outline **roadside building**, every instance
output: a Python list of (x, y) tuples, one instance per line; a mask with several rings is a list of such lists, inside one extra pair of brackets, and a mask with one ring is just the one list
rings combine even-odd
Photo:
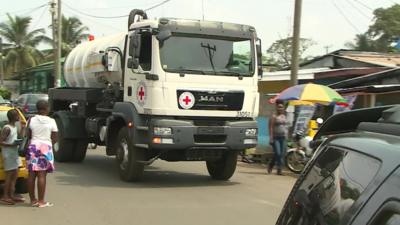
[(328, 85), (332, 88), (336, 89), (340, 93), (345, 96), (354, 96), (356, 99), (354, 104), (354, 108), (360, 108), (378, 106), (396, 104), (400, 104), (400, 67), (397, 68), (389, 69), (382, 71), (342, 81)]
[[(393, 79), (389, 81), (389, 77), (395, 77), (397, 72), (391, 71), (400, 65), (400, 54), (392, 53), (365, 52), (359, 51), (345, 50), (341, 49), (315, 58), (301, 64), (299, 69), (298, 82), (300, 84), (311, 82), (318, 84), (327, 85), (333, 88), (340, 88), (339, 92), (350, 97), (353, 95), (360, 95), (360, 97), (356, 97), (354, 107), (357, 108), (373, 105), (388, 104), (394, 101), (392, 97), (397, 95), (389, 92), (396, 88), (394, 85), (400, 84), (399, 82)], [(259, 149), (268, 148), (268, 119), (272, 112), (274, 107), (269, 101), (274, 96), (290, 86), (290, 68), (286, 68), (286, 70), (273, 72), (266, 72), (259, 81), (260, 103), (259, 116), (258, 120), (259, 124)], [(362, 94), (351, 88), (359, 87), (365, 81), (373, 78), (375, 87), (369, 87), (369, 90), (363, 90)], [(324, 115), (325, 118), (332, 114), (335, 109), (332, 105), (328, 107), (320, 107), (318, 114)], [(391, 85), (389, 86), (375, 86), (377, 85)], [(371, 78), (366, 78), (371, 74)], [(375, 93), (371, 93), (373, 88)], [(377, 81), (381, 79), (381, 82)]]
[[(18, 89), (19, 94), (30, 93), (47, 93), (49, 88), (54, 87), (54, 62), (47, 62), (18, 72), (13, 75), (11, 79), (19, 81), (19, 91)], [(65, 80), (62, 78), (62, 85), (65, 85)], [(62, 67), (64, 62), (64, 58), (62, 58), (61, 61)], [(63, 78), (63, 69), (62, 71), (62, 76)]]

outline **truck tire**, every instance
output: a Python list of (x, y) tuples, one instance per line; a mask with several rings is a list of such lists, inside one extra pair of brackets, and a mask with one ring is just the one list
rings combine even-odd
[(238, 153), (237, 151), (227, 151), (222, 158), (216, 161), (206, 161), (207, 169), (211, 177), (216, 180), (228, 180), (231, 178), (235, 171), (237, 163), (237, 159)]
[(59, 131), (58, 132), (57, 142), (53, 148), (54, 156), (55, 160), (58, 162), (67, 162), (71, 161), (73, 156), (75, 144), (75, 141), (72, 139), (66, 139), (65, 140), (63, 130), (64, 132), (62, 121), (57, 117), (56, 116), (55, 120)]
[(18, 178), (16, 182), (15, 188), (15, 192), (19, 194), (23, 194), (28, 193), (27, 180), (27, 178)]
[(132, 139), (129, 135), (128, 129), (125, 127), (119, 131), (118, 138), (116, 156), (118, 167), (119, 173), (122, 180), (127, 181), (137, 181), (141, 179), (143, 175), (144, 169), (144, 164), (137, 162), (139, 160), (144, 160), (144, 153), (141, 149), (135, 148), (133, 142), (132, 144)]
[(85, 158), (87, 150), (88, 145), (88, 141), (85, 139), (76, 139), (75, 142), (75, 147), (72, 159), (73, 162), (82, 162)]

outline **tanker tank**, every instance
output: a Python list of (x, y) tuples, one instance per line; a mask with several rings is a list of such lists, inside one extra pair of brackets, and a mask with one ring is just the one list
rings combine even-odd
[[(106, 37), (97, 39), (97, 40), (85, 42), (80, 44), (73, 49), (67, 57), (64, 64), (64, 77), (68, 86), (73, 87), (100, 88), (105, 87), (107, 83), (121, 82), (122, 77), (121, 58), (119, 54), (115, 51), (106, 51), (106, 49), (111, 47), (115, 48), (116, 47), (123, 51), (126, 33), (122, 33), (120, 34)], [(106, 66), (105, 63), (104, 57), (108, 58)]]

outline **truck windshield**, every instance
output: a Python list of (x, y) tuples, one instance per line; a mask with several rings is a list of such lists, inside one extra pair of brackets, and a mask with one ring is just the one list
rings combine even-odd
[(235, 39), (214, 39), (199, 37), (173, 36), (160, 45), (160, 51), (161, 63), (164, 70), (168, 72), (178, 72), (196, 74), (206, 74), (234, 76), (252, 76), (254, 72), (254, 57), (251, 40)]

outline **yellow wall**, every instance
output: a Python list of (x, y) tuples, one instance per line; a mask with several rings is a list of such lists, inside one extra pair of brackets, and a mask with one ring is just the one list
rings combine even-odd
[(259, 81), (258, 84), (259, 93), (261, 94), (278, 93), (289, 87), (289, 81)]

